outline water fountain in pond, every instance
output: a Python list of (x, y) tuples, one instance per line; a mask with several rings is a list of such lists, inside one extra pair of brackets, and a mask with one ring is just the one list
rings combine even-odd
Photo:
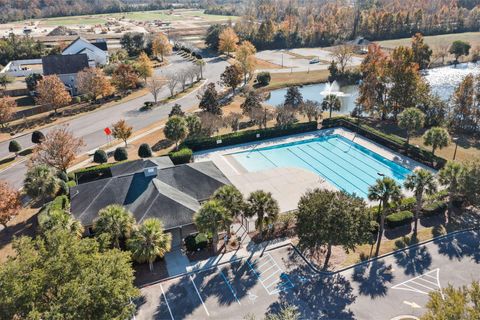
[(340, 87), (336, 81), (335, 81), (331, 83), (326, 83), (325, 86), (324, 90), (320, 92), (321, 95), (325, 97), (330, 95), (334, 95), (338, 97), (345, 97), (350, 95), (345, 93), (341, 91), (340, 92)]

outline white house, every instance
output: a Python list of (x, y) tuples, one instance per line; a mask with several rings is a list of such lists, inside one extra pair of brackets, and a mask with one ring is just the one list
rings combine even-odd
[(86, 54), (88, 57), (89, 65), (90, 67), (103, 66), (109, 64), (109, 57), (107, 44), (104, 39), (98, 39), (93, 42), (91, 42), (81, 37), (79, 37), (74, 41), (62, 51), (62, 55), (67, 55)]
[(27, 59), (25, 60), (17, 60), (9, 62), (0, 72), (0, 74), (6, 74), (12, 77), (25, 77), (33, 73), (42, 74), (42, 59)]

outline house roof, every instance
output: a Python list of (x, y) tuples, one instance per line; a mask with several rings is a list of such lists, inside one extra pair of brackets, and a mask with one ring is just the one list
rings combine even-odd
[(357, 37), (356, 39), (349, 41), (350, 46), (351, 45), (360, 46), (366, 46), (370, 44), (371, 42), (368, 40), (362, 37)]
[(53, 55), (42, 57), (43, 75), (62, 74), (75, 74), (79, 72), (84, 69), (89, 67), (88, 60), (88, 56), (85, 54), (78, 54), (74, 55)]
[[(113, 177), (86, 183), (71, 188), (70, 193), (72, 215), (85, 226), (93, 225), (99, 210), (111, 204), (119, 204), (124, 206), (132, 212), (137, 222), (140, 223), (147, 218), (155, 217), (163, 221), (166, 230), (193, 223), (193, 215), (200, 208), (200, 203), (206, 200), (220, 187), (230, 183), (228, 180), (212, 162), (203, 162), (172, 166), (153, 158), (151, 163), (144, 162), (143, 169), (138, 163), (132, 166), (123, 166)], [(152, 175), (147, 175), (143, 171), (149, 168), (156, 168)], [(133, 166), (140, 169), (132, 174)], [(119, 176), (119, 172), (127, 173)]]
[(169, 156), (165, 156), (161, 157), (145, 159), (142, 159), (131, 161), (126, 162), (114, 165), (110, 169), (112, 177), (123, 175), (132, 174), (141, 171), (146, 168), (157, 167), (157, 169), (161, 169), (171, 167), (175, 166), (174, 165)]
[(105, 39), (98, 39), (95, 41), (90, 43), (92, 44), (98, 48), (104, 51), (108, 51), (108, 48), (107, 43)]

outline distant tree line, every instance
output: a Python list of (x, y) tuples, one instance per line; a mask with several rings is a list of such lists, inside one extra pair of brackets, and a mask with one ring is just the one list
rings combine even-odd
[(151, 0), (133, 1), (111, 0), (94, 1), (90, 0), (76, 0), (74, 1), (66, 0), (44, 1), (36, 0), (27, 1), (9, 0), (0, 1), (0, 12), (3, 12), (0, 16), (0, 23), (37, 18), (68, 16), (91, 14), (114, 13), (166, 9), (173, 9), (173, 3), (184, 2), (182, 1), (174, 1), (170, 2), (165, 0)]
[[(303, 47), (328, 46), (340, 41), (352, 39), (358, 36), (362, 36), (370, 40), (379, 40), (410, 37), (417, 33), (428, 35), (476, 31), (480, 28), (480, 9), (477, 1), (435, 1), (421, 2), (409, 0), (403, 1), (384, 0), (378, 2), (357, 0), (355, 6), (339, 4), (338, 2), (312, 3), (300, 4), (295, 1), (283, 2), (256, 0), (247, 6), (243, 18), (235, 24), (235, 30), (241, 40), (249, 40), (258, 50)], [(207, 40), (211, 32), (218, 32), (218, 27), (210, 27)], [(211, 47), (215, 48), (215, 44), (209, 43)]]

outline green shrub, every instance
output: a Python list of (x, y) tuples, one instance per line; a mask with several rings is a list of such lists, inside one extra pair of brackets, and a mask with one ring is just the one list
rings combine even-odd
[(445, 200), (448, 196), (448, 191), (449, 190), (445, 189), (433, 194), (426, 197), (427, 202), (435, 202), (441, 200)]
[(256, 78), (259, 85), (263, 86), (267, 86), (270, 82), (271, 80), (271, 76), (269, 72), (260, 72), (257, 76)]
[(112, 176), (110, 169), (113, 166), (120, 163), (105, 163), (98, 165), (80, 169), (74, 172), (75, 176), (73, 180), (78, 181), (78, 185), (79, 184), (96, 180), (104, 178), (108, 178)]
[(73, 103), (80, 103), (82, 100), (81, 96), (77, 96), (73, 97)]
[(188, 235), (184, 240), (187, 251), (193, 252), (196, 251), (201, 250), (207, 247), (208, 241), (208, 240), (207, 236), (203, 233), (200, 233), (196, 234)]
[(108, 157), (105, 151), (101, 149), (97, 149), (94, 154), (93, 157), (93, 162), (96, 163), (100, 164), (105, 163), (108, 161)]
[(13, 141), (10, 141), (8, 149), (9, 149), (9, 152), (16, 153), (20, 152), (22, 150), (21, 145), (15, 140), (11, 140)]
[(410, 224), (414, 216), (414, 214), (410, 211), (401, 211), (388, 215), (386, 218), (386, 223), (388, 227), (392, 228), (408, 224)]
[[(212, 137), (197, 137), (187, 138), (181, 145), (196, 151), (203, 150), (232, 145), (262, 140), (283, 136), (317, 130), (317, 123), (313, 121), (311, 122), (294, 124), (286, 128), (281, 128), (277, 127), (264, 129), (250, 130), (241, 131)], [(216, 142), (221, 140), (220, 145)]]
[(114, 157), (115, 161), (123, 161), (128, 159), (128, 155), (127, 150), (123, 147), (119, 147), (115, 149), (114, 153)]
[(58, 171), (57, 173), (57, 177), (61, 180), (65, 182), (68, 182), (68, 177), (66, 173), (62, 171)]
[(143, 106), (139, 109), (141, 112), (148, 111), (152, 109), (154, 105), (154, 102), (146, 101), (148, 102), (144, 102)]
[(54, 200), (48, 204), (51, 210), (65, 210), (69, 208), (70, 203), (67, 195), (62, 195), (57, 197)]
[(58, 195), (68, 195), (69, 191), (69, 190), (68, 186), (66, 182), (62, 180), (60, 180), (58, 184), (59, 188), (57, 194)]
[(33, 131), (31, 139), (32, 143), (36, 144), (40, 144), (45, 138), (44, 134), (42, 132), (38, 131)]
[(74, 181), (68, 181), (67, 184), (68, 187), (71, 188), (76, 186), (76, 182)]
[(191, 161), (193, 153), (191, 149), (185, 147), (180, 150), (175, 152), (170, 152), (169, 155), (170, 158), (175, 165), (188, 163)]
[(402, 211), (413, 211), (415, 208), (416, 203), (416, 199), (417, 198), (413, 197), (402, 198), (398, 206), (398, 209)]
[(75, 172), (70, 172), (66, 175), (68, 176), (68, 180), (71, 181), (75, 181)]
[(447, 208), (447, 203), (443, 201), (435, 201), (435, 202), (423, 206), (422, 211), (423, 215), (426, 216), (430, 216), (445, 212), (445, 211)]
[(144, 143), (140, 145), (138, 151), (138, 156), (141, 158), (147, 158), (152, 157), (152, 151), (149, 145), (150, 144)]

